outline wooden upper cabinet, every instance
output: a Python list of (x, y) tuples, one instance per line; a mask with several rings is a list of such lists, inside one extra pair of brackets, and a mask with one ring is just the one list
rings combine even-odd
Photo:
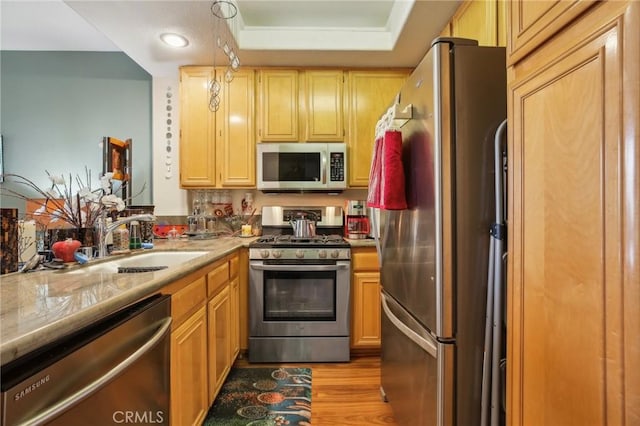
[[(509, 157), (509, 225), (507, 373), (507, 425), (640, 425), (640, 260), (640, 193), (638, 129), (640, 125), (640, 37), (640, 2), (611, 1), (599, 3), (508, 69)], [(538, 19), (546, 20), (551, 9), (535, 9)], [(538, 24), (521, 10), (532, 28)], [(527, 1), (518, 6), (534, 11)], [(566, 7), (560, 2), (554, 2), (555, 7)]]
[(303, 122), (305, 141), (335, 141), (342, 142), (344, 138), (343, 109), (343, 90), (344, 72), (340, 70), (310, 70), (303, 73), (304, 84), (302, 85), (304, 105)]
[(258, 117), (259, 122), (257, 134), (258, 140), (264, 142), (344, 141), (343, 110), (343, 70), (305, 70), (267, 69), (259, 71), (258, 84)]
[(478, 44), (482, 46), (498, 46), (498, 2), (495, 0), (465, 0), (458, 9), (450, 21), (452, 36), (478, 40)]
[[(255, 79), (253, 70), (242, 69), (234, 73), (232, 82), (225, 82), (223, 78), (225, 69), (218, 69), (215, 73), (212, 67), (189, 67), (180, 68), (180, 119), (181, 127), (180, 150), (180, 181), (183, 188), (255, 187), (255, 128), (253, 119), (254, 115), (254, 93)], [(220, 85), (220, 105), (218, 111), (214, 112), (209, 109), (210, 94), (209, 85), (215, 76)]]
[(348, 183), (350, 187), (369, 187), (369, 173), (374, 144), (376, 122), (392, 103), (409, 73), (405, 70), (395, 71), (369, 71), (359, 70), (347, 72), (346, 106), (348, 123), (345, 141), (348, 146), (348, 160), (349, 170)]
[(259, 141), (268, 142), (296, 142), (300, 140), (299, 129), (299, 72), (295, 70), (282, 70), (259, 70), (258, 75), (258, 123), (257, 136)]
[[(255, 83), (254, 70), (241, 69), (234, 73), (233, 81), (222, 83), (221, 104), (216, 114), (217, 162), (216, 167), (219, 172), (219, 186), (226, 187), (250, 187), (255, 186), (255, 137), (254, 114), (254, 91)], [(218, 74), (224, 75), (221, 69)]]
[(507, 47), (508, 57), (507, 64), (511, 65), (522, 58), (590, 7), (598, 2), (591, 0), (552, 1), (548, 0), (533, 1), (529, 0), (514, 0), (508, 2), (507, 11), (507, 18), (510, 24), (507, 36)]
[(215, 127), (215, 118), (208, 108), (209, 102), (209, 83), (213, 77), (213, 67), (187, 67), (180, 70), (180, 182), (182, 187), (212, 187), (216, 184)]

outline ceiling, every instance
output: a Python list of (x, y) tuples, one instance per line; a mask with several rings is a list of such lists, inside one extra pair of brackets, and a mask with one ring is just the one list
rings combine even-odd
[[(141, 0), (112, 1), (66, 0), (31, 1), (27, 0), (0, 0), (0, 15), (1, 21), (0, 46), (2, 50), (105, 51), (123, 51), (154, 77), (176, 77), (178, 66), (186, 65), (226, 65), (228, 60), (220, 48), (215, 48), (218, 36), (223, 40), (232, 32), (241, 66), (414, 67), (425, 54), (432, 39), (436, 38), (461, 1), (428, 0), (232, 0), (238, 12), (234, 18), (220, 21), (211, 13), (212, 1), (166, 0), (157, 1)], [(188, 38), (190, 44), (183, 48), (171, 48), (160, 41), (159, 35), (167, 32), (180, 33)], [(228, 26), (217, 24), (224, 21)]]

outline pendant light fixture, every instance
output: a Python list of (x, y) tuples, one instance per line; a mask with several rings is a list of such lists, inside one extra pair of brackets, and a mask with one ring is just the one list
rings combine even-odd
[(218, 110), (220, 103), (220, 94), (222, 87), (221, 81), (217, 80), (217, 57), (222, 52), (229, 62), (223, 76), (225, 82), (230, 83), (233, 79), (233, 73), (239, 69), (240, 65), (240, 60), (237, 53), (237, 46), (231, 28), (235, 23), (234, 19), (237, 14), (237, 7), (232, 1), (224, 0), (217, 0), (212, 3), (211, 10), (214, 20), (214, 51), (213, 59), (214, 73), (213, 78), (209, 83), (209, 109), (214, 112)]

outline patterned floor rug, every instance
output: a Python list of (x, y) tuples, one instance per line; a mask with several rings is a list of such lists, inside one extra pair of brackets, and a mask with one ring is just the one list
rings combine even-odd
[(219, 394), (211, 407), (203, 424), (205, 426), (263, 426), (298, 425), (305, 426), (311, 424), (311, 369), (307, 368), (233, 368), (229, 374)]

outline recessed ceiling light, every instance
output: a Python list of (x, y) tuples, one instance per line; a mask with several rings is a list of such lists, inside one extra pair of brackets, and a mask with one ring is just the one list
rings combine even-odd
[(165, 43), (173, 47), (184, 47), (188, 45), (189, 41), (183, 36), (178, 34), (172, 33), (165, 33), (160, 35), (161, 40)]

